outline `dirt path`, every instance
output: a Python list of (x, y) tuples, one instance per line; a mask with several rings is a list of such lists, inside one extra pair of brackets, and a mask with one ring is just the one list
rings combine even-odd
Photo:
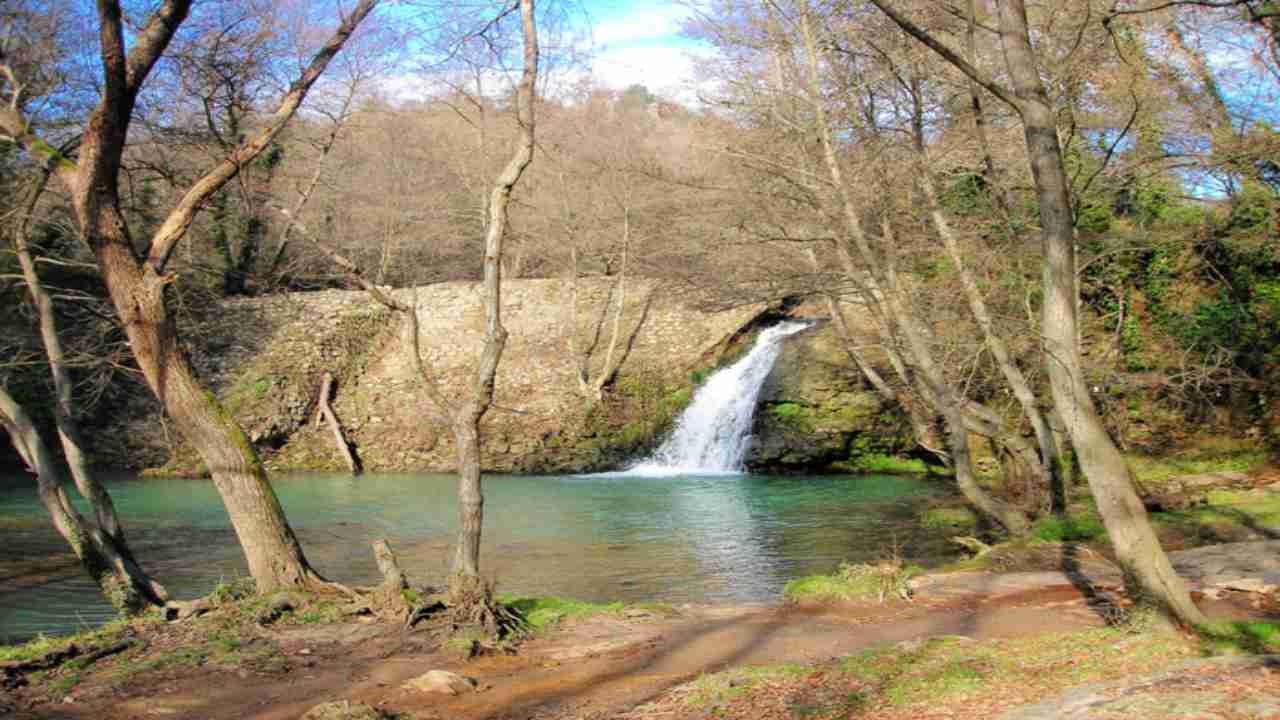
[[(808, 608), (776, 605), (688, 607), (676, 618), (595, 616), (523, 645), (519, 654), (462, 661), (418, 651), (409, 639), (373, 626), (317, 626), (273, 633), (273, 639), (296, 667), (280, 676), (195, 668), (130, 689), (124, 698), (84, 687), (72, 703), (36, 708), (20, 718), (119, 720), (178, 718), (185, 720), (294, 720), (318, 702), (347, 699), (423, 719), (614, 718), (701, 674), (733, 666), (819, 662), (870, 647), (944, 635), (962, 635), (974, 638), (1009, 637), (1101, 625), (1102, 619), (1072, 585), (1023, 585), (1005, 582), (997, 592), (944, 594), (917, 603), (834, 608)], [(434, 668), (452, 670), (479, 680), (481, 692), (457, 697), (425, 695), (400, 687), (406, 681)]]

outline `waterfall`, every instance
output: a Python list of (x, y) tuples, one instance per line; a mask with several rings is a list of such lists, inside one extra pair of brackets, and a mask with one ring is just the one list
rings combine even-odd
[(671, 435), (650, 457), (627, 469), (625, 474), (667, 475), (680, 474), (729, 474), (742, 472), (744, 458), (750, 443), (750, 432), (759, 394), (781, 351), (786, 338), (810, 326), (805, 322), (785, 322), (762, 331), (751, 350), (734, 364), (711, 375), (695, 393), (689, 406), (678, 419)]

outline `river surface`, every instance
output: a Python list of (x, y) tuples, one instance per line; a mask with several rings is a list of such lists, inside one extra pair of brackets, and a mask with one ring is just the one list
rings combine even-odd
[[(948, 491), (939, 481), (893, 476), (764, 476), (748, 475), (641, 477), (614, 474), (605, 476), (486, 476), (483, 573), (496, 577), (500, 591), (559, 595), (587, 600), (760, 601), (777, 599), (784, 584), (795, 577), (832, 570), (841, 560), (877, 560), (893, 550), (927, 566), (949, 555), (944, 534), (920, 530), (914, 521), (922, 508)], [(386, 536), (414, 583), (439, 585), (446, 575), (456, 526), (455, 476), (434, 474), (376, 475), (294, 474), (273, 477), (274, 485), (313, 565), (328, 578), (349, 583), (374, 583), (378, 579), (369, 543)], [(0, 643), (83, 628), (110, 619), (110, 609), (51, 527), (29, 475), (0, 473)], [(203, 595), (221, 580), (245, 576), (246, 567), (218, 495), (209, 480), (142, 480), (120, 474), (107, 480), (136, 556), (178, 600)]]

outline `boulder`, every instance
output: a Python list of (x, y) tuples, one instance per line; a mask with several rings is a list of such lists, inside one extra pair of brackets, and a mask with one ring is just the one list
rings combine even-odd
[(313, 707), (301, 716), (300, 720), (383, 720), (389, 716), (368, 705), (353, 703), (349, 701), (335, 701), (320, 704)]
[(807, 471), (856, 470), (859, 459), (871, 455), (899, 455), (911, 446), (909, 428), (900, 420), (896, 409), (886, 406), (875, 392), (865, 386), (863, 379), (846, 354), (837, 331), (829, 322), (822, 322), (810, 330), (790, 338), (785, 345), (761, 392), (753, 429), (754, 440), (746, 459), (747, 465), (754, 470)]
[(473, 692), (477, 689), (479, 683), (474, 679), (443, 670), (433, 670), (408, 681), (403, 685), (404, 688), (426, 693), (436, 693), (452, 695), (456, 695)]

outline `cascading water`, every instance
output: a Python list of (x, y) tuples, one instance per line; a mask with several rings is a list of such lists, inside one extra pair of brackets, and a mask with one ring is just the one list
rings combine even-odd
[(809, 327), (806, 322), (786, 322), (763, 330), (749, 353), (732, 365), (713, 374), (695, 394), (690, 405), (679, 418), (671, 435), (651, 457), (627, 469), (624, 474), (659, 475), (687, 474), (696, 475), (741, 473), (750, 440), (750, 432), (759, 394), (782, 349), (785, 339)]

